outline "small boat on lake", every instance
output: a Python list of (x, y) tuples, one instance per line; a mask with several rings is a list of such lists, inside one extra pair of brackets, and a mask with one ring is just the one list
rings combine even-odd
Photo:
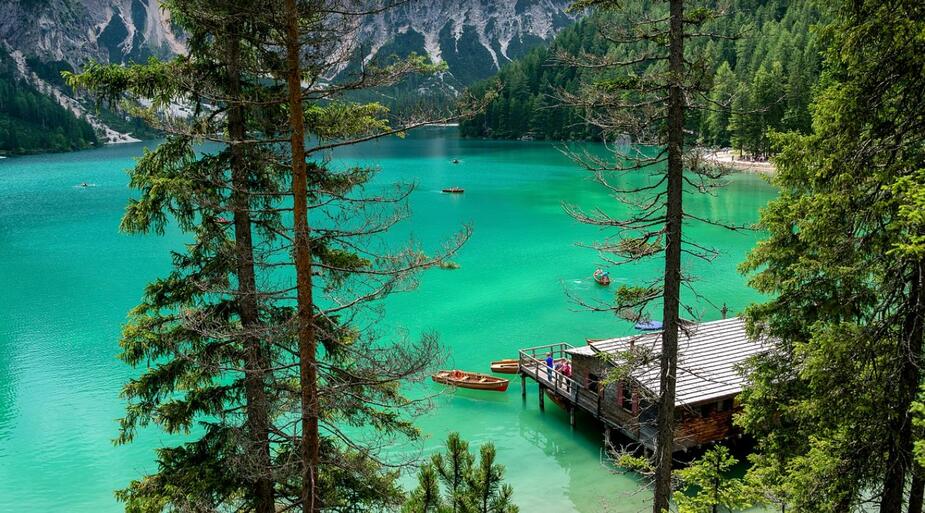
[(496, 373), (511, 374), (517, 373), (519, 365), (519, 359), (504, 359), (491, 362), (490, 367), (492, 372)]
[(663, 329), (663, 323), (660, 321), (642, 321), (638, 322), (634, 325), (634, 329), (641, 331), (657, 331)]
[(449, 187), (451, 188), (446, 188), (442, 189), (443, 194), (444, 193), (455, 194), (460, 194), (464, 192), (464, 189), (459, 187)]
[(472, 372), (457, 370), (442, 370), (432, 375), (432, 380), (437, 383), (470, 389), (496, 391), (502, 392), (506, 391), (509, 385), (509, 380), (488, 375)]
[(216, 216), (216, 222), (220, 224), (230, 224), (231, 222), (232, 221), (222, 216), (218, 216), (217, 218)]
[(459, 164), (460, 162), (460, 160), (458, 159), (453, 159), (452, 162), (454, 164)]
[(594, 280), (600, 285), (605, 286), (609, 286), (611, 282), (608, 272), (601, 269), (597, 269), (593, 274)]

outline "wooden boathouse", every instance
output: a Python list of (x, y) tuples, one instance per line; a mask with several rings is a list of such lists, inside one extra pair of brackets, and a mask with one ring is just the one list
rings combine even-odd
[[(577, 347), (561, 343), (522, 349), (519, 354), (519, 370), (522, 380), (522, 393), (526, 398), (526, 379), (531, 378), (539, 384), (539, 402), (542, 410), (545, 394), (568, 410), (574, 426), (576, 408), (582, 409), (601, 421), (605, 429), (605, 438), (609, 438), (610, 430), (617, 430), (634, 442), (649, 450), (654, 450), (656, 437), (657, 400), (659, 392), (659, 359), (661, 331), (605, 340), (589, 340), (587, 345)], [(738, 408), (736, 397), (742, 389), (745, 379), (739, 369), (741, 363), (765, 350), (766, 343), (748, 338), (743, 318), (735, 318), (684, 326), (680, 334), (677, 384), (675, 450), (684, 450), (738, 435), (732, 423), (733, 414)], [(571, 378), (547, 365), (545, 359), (550, 353), (557, 362), (568, 359), (572, 366)], [(616, 374), (624, 376), (622, 380), (615, 379)]]

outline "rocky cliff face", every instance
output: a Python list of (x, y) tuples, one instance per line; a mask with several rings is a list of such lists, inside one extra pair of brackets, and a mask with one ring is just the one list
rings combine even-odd
[(35, 57), (42, 61), (63, 61), (76, 68), (91, 59), (103, 62), (123, 62), (131, 59), (142, 60), (151, 55), (165, 55), (183, 51), (182, 41), (174, 34), (166, 13), (155, 0), (4, 0), (4, 8), (0, 15), (0, 39), (14, 50), (19, 50), (27, 57)]
[[(525, 53), (528, 49), (552, 38), (557, 31), (573, 20), (564, 11), (571, 0), (410, 0), (395, 8), (365, 19), (357, 29), (355, 43), (364, 61), (415, 52), (429, 55), (434, 62), (445, 62), (450, 70), (441, 80), (442, 85), (461, 86), (491, 75), (507, 62)], [(160, 7), (159, 0), (0, 0), (0, 51), (16, 55), (24, 76), (42, 90), (54, 90), (52, 97), (67, 96), (68, 91), (29, 69), (30, 63), (54, 63), (57, 70), (64, 65), (77, 69), (90, 60), (109, 62), (144, 61), (150, 56), (166, 56), (184, 51), (182, 35), (176, 33), (165, 10)], [(74, 109), (74, 102), (68, 102), (67, 108)]]
[(165, 11), (161, 9), (157, 0), (0, 0), (0, 51), (7, 53), (16, 61), (20, 78), (76, 115), (87, 119), (96, 130), (100, 139), (106, 142), (126, 142), (134, 140), (130, 135), (115, 131), (93, 115), (92, 110), (72, 97), (72, 92), (56, 79), (57, 69), (79, 69), (90, 60), (101, 62), (120, 62), (145, 60), (152, 55), (165, 56), (183, 51), (182, 39), (175, 35)]
[(571, 0), (412, 0), (368, 19), (358, 31), (359, 42), (365, 49), (365, 61), (392, 53), (401, 54), (413, 51), (426, 54), (435, 62), (446, 62), (452, 75), (463, 84), (490, 76), (506, 63), (522, 55), (531, 48), (551, 39), (559, 30), (573, 21), (572, 17), (564, 12)]
[[(527, 49), (552, 38), (558, 30), (573, 21), (564, 11), (571, 0), (411, 0), (364, 20), (356, 35), (367, 61), (384, 54), (416, 52), (428, 54), (435, 62), (446, 61), (452, 74), (464, 84), (491, 74), (506, 62), (523, 54)], [(36, 57), (43, 61), (63, 61), (76, 68), (91, 59), (103, 62), (121, 62), (146, 59), (150, 55), (162, 56), (183, 51), (182, 36), (176, 34), (171, 25), (168, 12), (161, 8), (158, 0), (3, 0), (4, 7), (0, 13), (0, 40), (27, 57)]]

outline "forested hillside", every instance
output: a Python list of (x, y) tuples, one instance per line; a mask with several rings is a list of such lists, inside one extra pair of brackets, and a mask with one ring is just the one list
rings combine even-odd
[[(729, 110), (718, 108), (691, 114), (687, 126), (702, 144), (723, 147), (733, 146), (751, 155), (763, 156), (770, 152), (767, 129), (807, 131), (810, 121), (808, 108), (811, 90), (818, 78), (821, 59), (812, 26), (819, 22), (823, 15), (816, 1), (790, 2), (783, 0), (734, 0), (729, 15), (710, 22), (705, 31), (727, 34), (742, 33), (737, 39), (694, 38), (688, 41), (686, 52), (692, 59), (704, 57), (715, 72), (711, 100), (729, 106)], [(583, 71), (554, 62), (553, 57), (560, 51), (579, 56), (583, 51), (599, 55), (631, 56), (639, 54), (639, 45), (616, 45), (601, 37), (598, 27), (608, 19), (595, 14), (560, 32), (550, 47), (538, 48), (506, 67), (495, 78), (475, 84), (471, 89), (478, 94), (499, 80), (504, 87), (497, 100), (483, 113), (462, 123), (461, 130), (464, 136), (507, 138), (526, 137), (561, 140), (598, 138), (596, 130), (584, 123), (579, 112), (560, 105), (558, 90), (577, 94)]]
[(51, 98), (42, 94), (29, 84), (17, 77), (15, 64), (9, 56), (0, 51), (0, 154), (16, 154), (55, 151), (67, 151), (89, 147), (98, 143), (94, 130), (85, 120), (78, 118)]

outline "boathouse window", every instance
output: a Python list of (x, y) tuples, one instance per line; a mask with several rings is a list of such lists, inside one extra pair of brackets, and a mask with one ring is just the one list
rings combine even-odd
[(598, 393), (599, 390), (600, 376), (594, 373), (588, 373), (587, 384), (588, 388), (591, 392)]
[(707, 417), (713, 414), (716, 408), (716, 403), (707, 403), (700, 406), (700, 415), (703, 417)]
[(721, 411), (728, 411), (732, 410), (734, 405), (734, 401), (731, 397), (727, 399), (723, 400), (721, 404)]
[(631, 384), (626, 382), (620, 382), (620, 386), (622, 389), (621, 406), (624, 410), (628, 411), (632, 411), (633, 407), (632, 398), (633, 394), (633, 390)]

